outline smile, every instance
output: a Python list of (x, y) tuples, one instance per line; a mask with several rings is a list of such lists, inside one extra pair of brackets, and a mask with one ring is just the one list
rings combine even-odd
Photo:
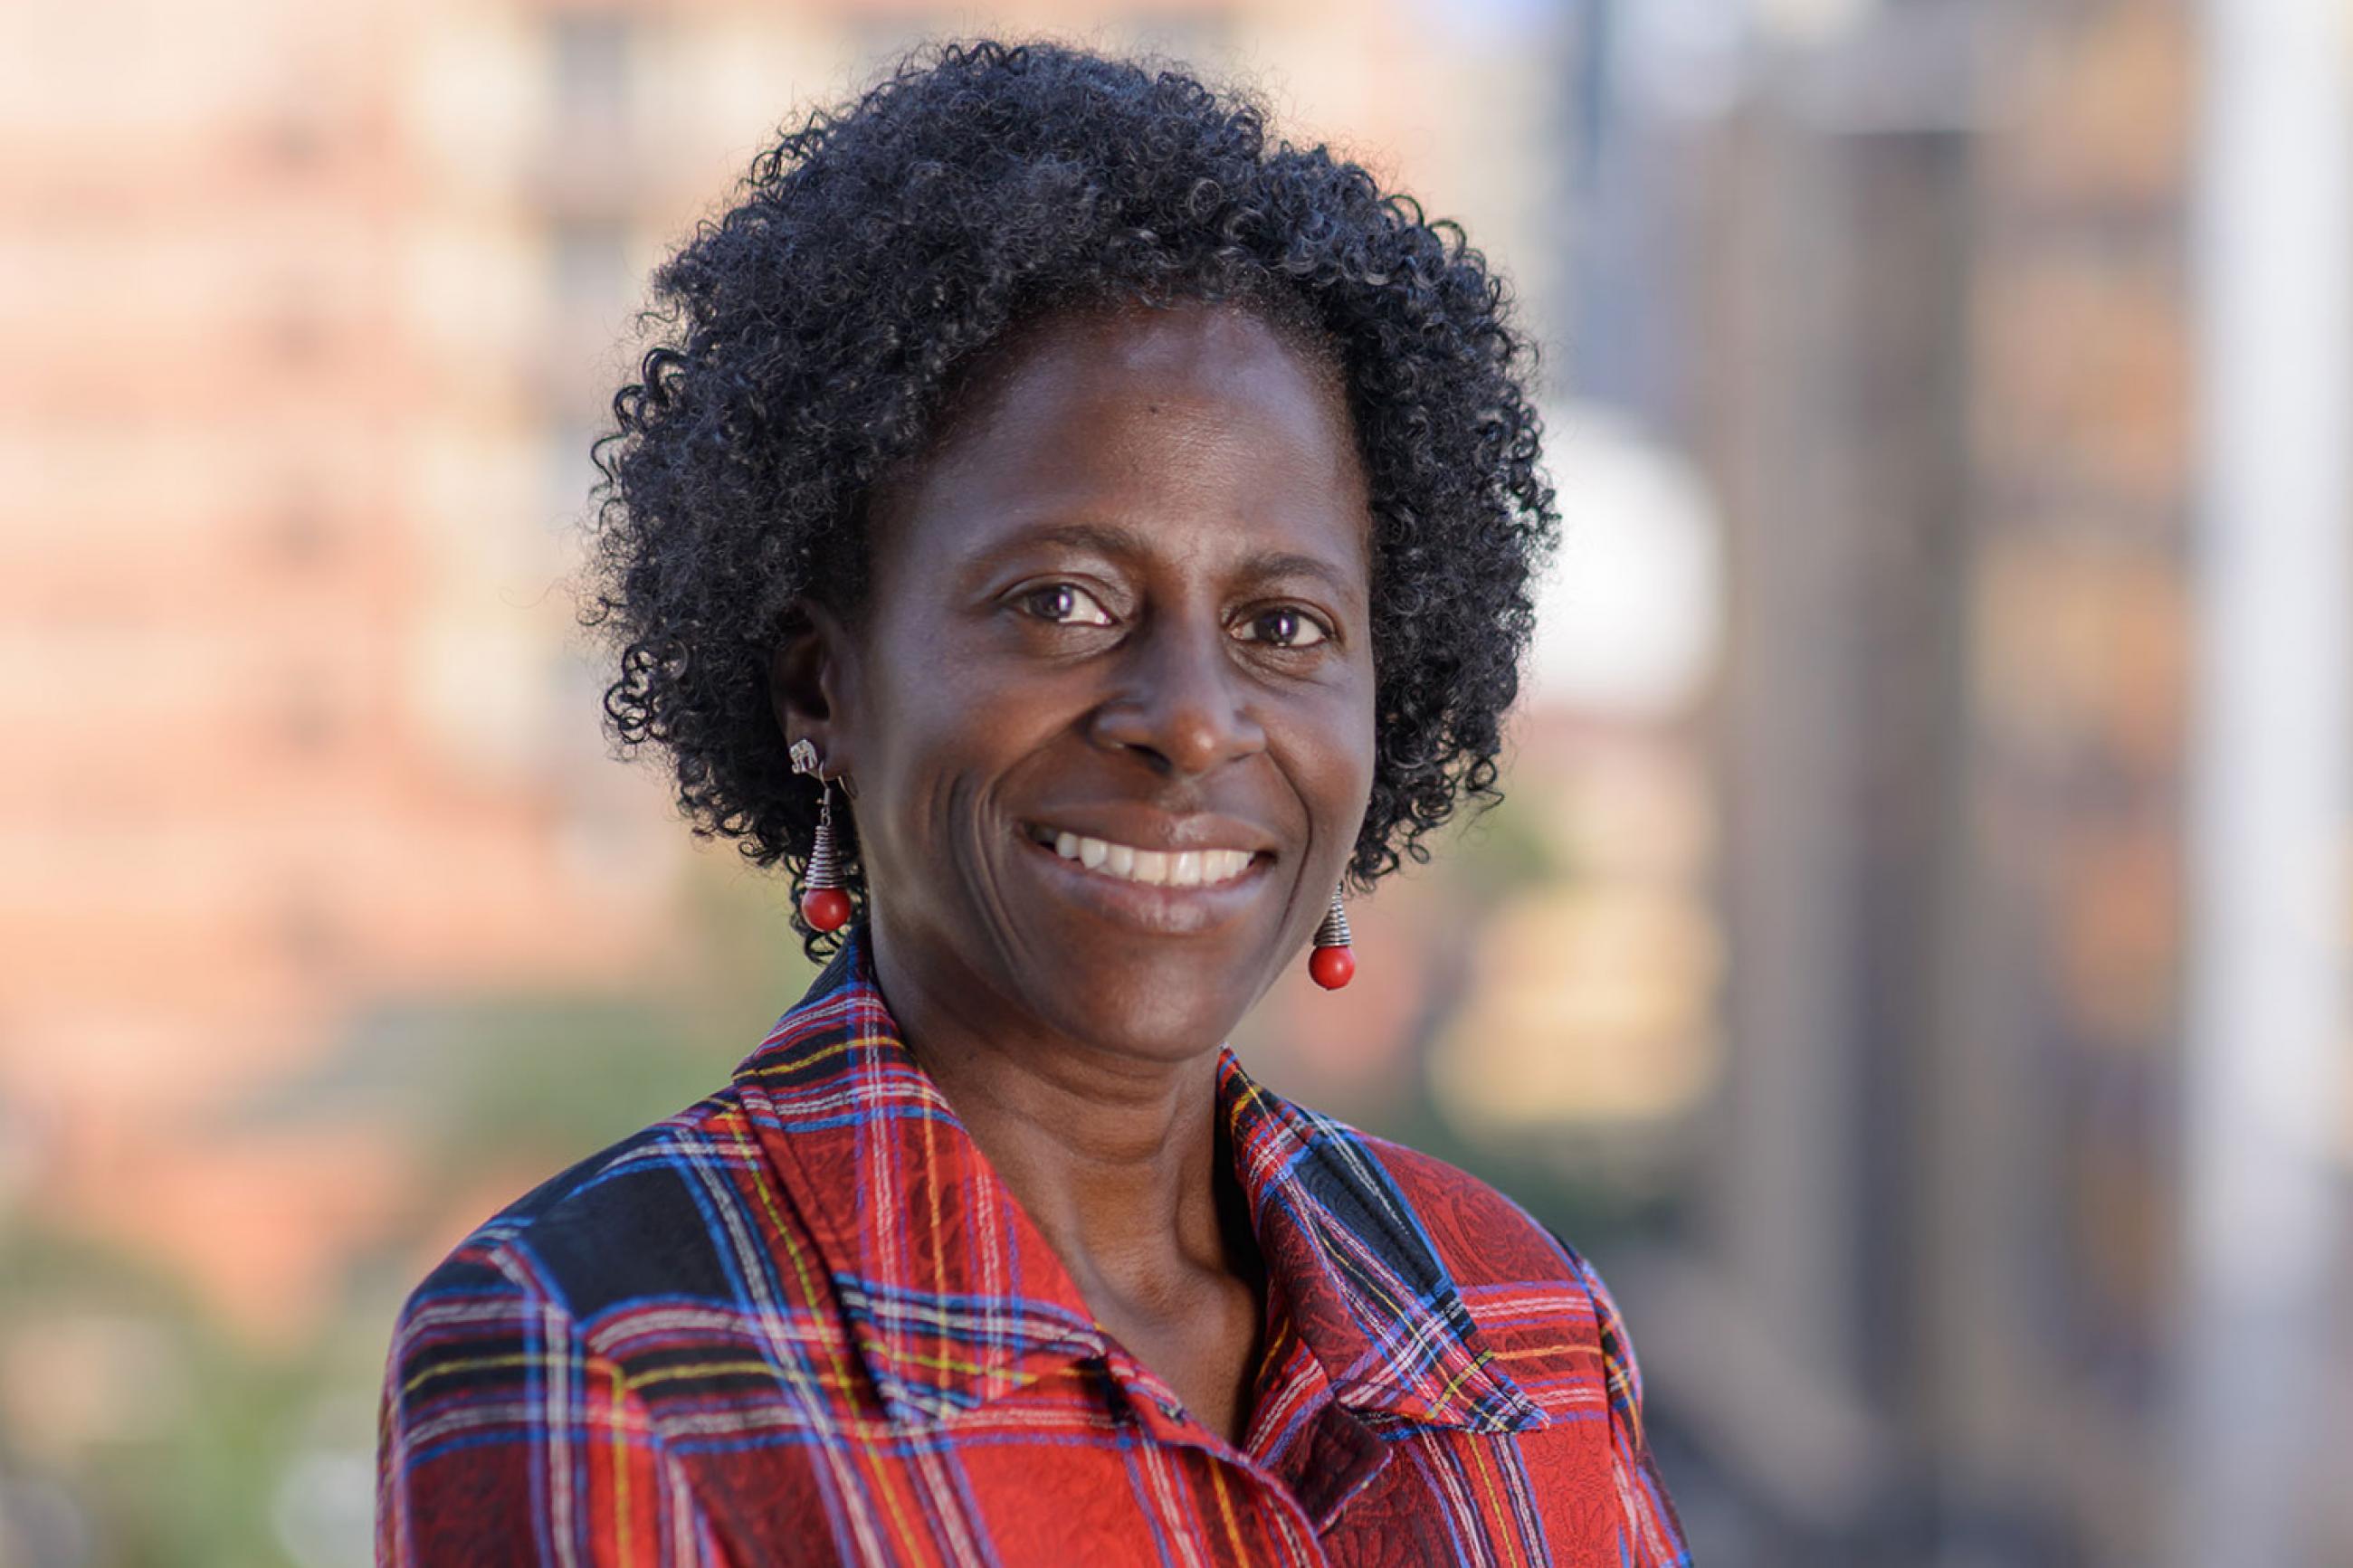
[(1216, 847), (1166, 851), (1130, 846), (1034, 824), (1026, 829), (1030, 839), (1089, 871), (1112, 879), (1149, 885), (1184, 888), (1221, 886), (1240, 877), (1249, 868), (1255, 856), (1248, 849)]

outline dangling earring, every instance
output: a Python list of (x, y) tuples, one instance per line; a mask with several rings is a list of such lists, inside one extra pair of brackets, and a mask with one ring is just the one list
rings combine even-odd
[(816, 749), (807, 738), (794, 741), (788, 752), (794, 773), (817, 775), (821, 788), (820, 814), (806, 870), (799, 908), (805, 921), (815, 931), (830, 933), (847, 922), (852, 911), (850, 897), (842, 888), (831, 819), (831, 782), (824, 776)]
[(1335, 990), (1348, 984), (1356, 970), (1351, 945), (1351, 935), (1339, 888), (1335, 887), (1331, 908), (1315, 933), (1309, 968), (1313, 980), (1326, 990)]

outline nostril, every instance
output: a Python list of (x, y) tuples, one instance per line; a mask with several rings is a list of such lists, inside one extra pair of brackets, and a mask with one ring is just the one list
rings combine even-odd
[[(1242, 693), (1213, 668), (1204, 673), (1169, 662), (1155, 670), (1155, 679), (1141, 681), (1095, 708), (1087, 725), (1090, 736), (1098, 746), (1132, 754), (1160, 776), (1195, 776), (1265, 747), (1265, 734)], [(1212, 650), (1201, 662), (1206, 665), (1223, 656)]]

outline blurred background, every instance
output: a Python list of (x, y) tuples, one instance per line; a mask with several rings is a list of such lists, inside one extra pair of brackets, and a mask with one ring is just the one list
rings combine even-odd
[(2343, 456), (2353, 429), (2353, 4), (2328, 0), (1166, 0), (973, 10), (832, 0), (13, 0), (0, 36), (0, 1565), (343, 1565), (368, 1561), (375, 1404), (390, 1320), (404, 1291), (474, 1224), (553, 1171), (714, 1088), (808, 979), (775, 886), (687, 838), (656, 769), (610, 761), (570, 593), (598, 433), (649, 268), (726, 194), (776, 127), (935, 31), (1004, 30), (1164, 50), (1264, 90), (1294, 140), (1329, 140), (1470, 227), (1544, 342), (1551, 463), (1570, 521), (1500, 809), (1355, 910), (1361, 977), (1336, 996), (1287, 980), (1236, 1043), (1285, 1092), (1480, 1170), (1578, 1242), (1609, 1278), (1635, 1328), (1661, 1460), (1703, 1564), (2353, 1564), (2353, 514)]

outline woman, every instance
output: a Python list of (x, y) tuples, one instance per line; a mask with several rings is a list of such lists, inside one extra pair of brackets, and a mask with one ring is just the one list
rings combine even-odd
[(621, 652), (606, 708), (622, 740), (666, 751), (690, 818), (801, 879), (800, 930), (825, 971), (720, 1093), (557, 1177), (483, 1226), (416, 1291), (399, 1322), (385, 1391), (378, 1551), (391, 1563), (1675, 1563), (1683, 1551), (1642, 1438), (1633, 1357), (1599, 1279), (1513, 1203), (1462, 1172), (1290, 1105), (1254, 1084), (1221, 1042), (1312, 936), (1319, 981), (1347, 980), (1343, 884), (1367, 889), (1466, 798), (1493, 799), (1498, 727), (1531, 623), (1526, 584), (1556, 525), (1500, 289), (1475, 252), (1351, 164), (1264, 141), (1258, 111), (1190, 80), (1059, 47), (938, 49), (761, 157), (743, 195), (657, 276), (671, 331), (617, 401), (600, 536), (605, 621)]

